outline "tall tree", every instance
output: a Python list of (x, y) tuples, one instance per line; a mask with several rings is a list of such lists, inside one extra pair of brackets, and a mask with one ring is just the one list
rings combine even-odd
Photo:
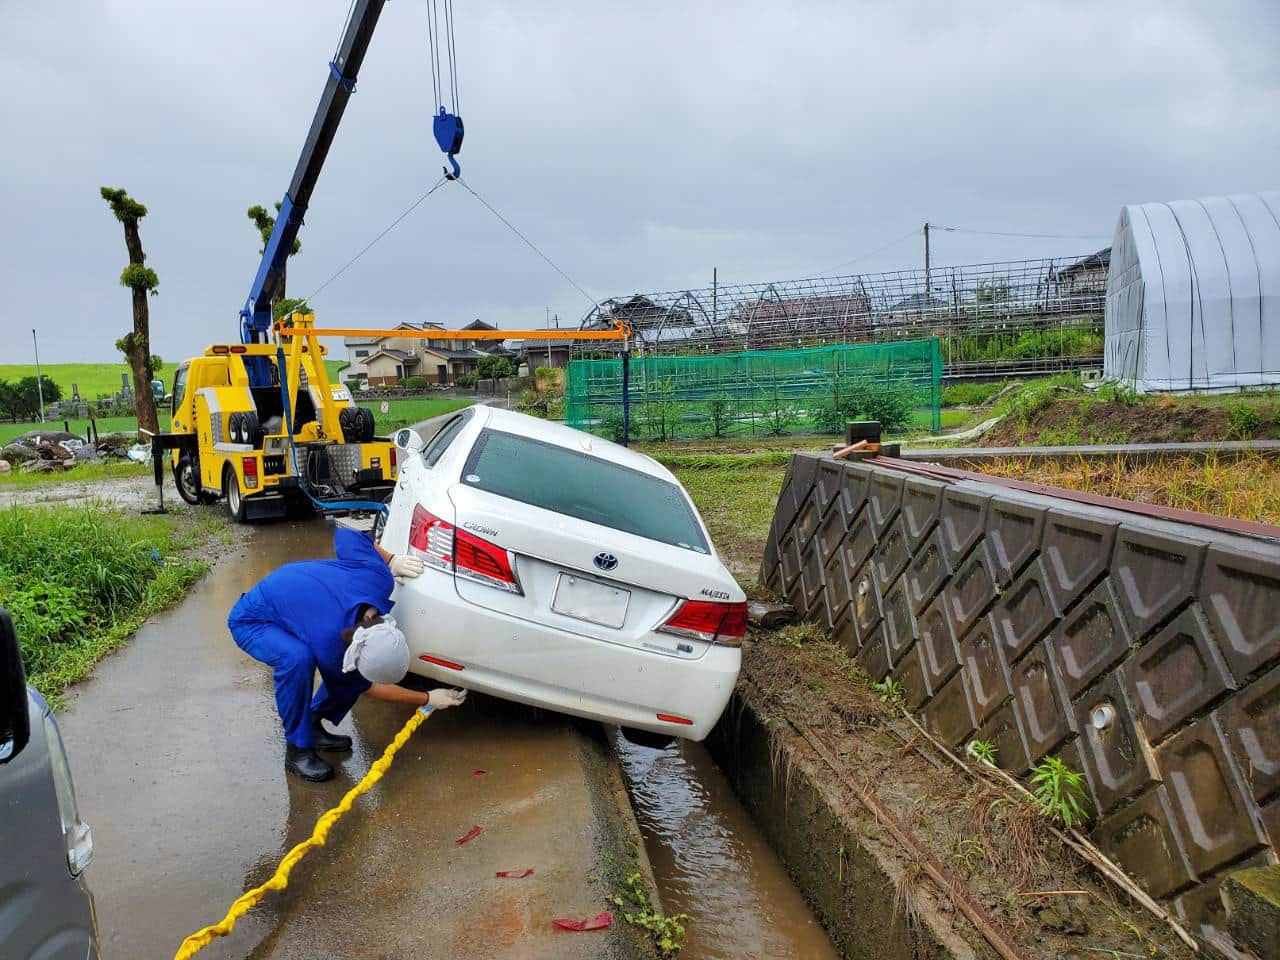
[(131, 198), (124, 189), (104, 187), (99, 192), (123, 227), (129, 262), (120, 275), (120, 283), (132, 292), (133, 329), (115, 343), (124, 354), (132, 371), (136, 413), (139, 428), (154, 434), (159, 430), (156, 408), (151, 389), (153, 370), (149, 339), (149, 313), (148, 294), (154, 295), (158, 288), (158, 277), (155, 271), (145, 265), (145, 257), (140, 238), (139, 221), (147, 215), (147, 207)]
[[(272, 215), (262, 205), (254, 205), (248, 209), (247, 216), (253, 222), (261, 237), (263, 247), (259, 250), (259, 254), (265, 253), (266, 246), (275, 227), (276, 217)], [(278, 318), (280, 314), (274, 307), (286, 300), (287, 272), (287, 257), (285, 264), (282, 268), (278, 297), (273, 304), (273, 317)], [(289, 257), (296, 255), (301, 250), (301, 240), (295, 237)], [(274, 205), (278, 214), (282, 203), (278, 202)], [(301, 300), (294, 303), (301, 304)]]

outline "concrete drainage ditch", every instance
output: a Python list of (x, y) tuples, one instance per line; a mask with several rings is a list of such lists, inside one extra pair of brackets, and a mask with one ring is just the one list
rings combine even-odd
[[(795, 455), (777, 505), (760, 580), (830, 631), (872, 680), (892, 679), (928, 731), (952, 749), (977, 738), (995, 744), (1000, 766), (1016, 776), (1047, 755), (1058, 755), (1087, 779), (1094, 841), (1201, 942), (1224, 952), (1277, 947), (1232, 941), (1222, 886), (1239, 869), (1275, 863), (1280, 822), (1280, 636), (1274, 611), (1280, 599), (1280, 544), (1257, 525), (1247, 535), (1211, 518), (1172, 520), (1132, 513), (1119, 504), (1080, 503), (979, 478), (878, 458), (846, 463), (822, 455)], [(805, 874), (795, 861), (817, 855), (801, 833), (778, 844), (794, 873)], [(801, 886), (819, 904), (831, 891), (814, 879)], [(761, 728), (754, 704), (740, 705), (748, 730)], [(833, 903), (819, 912), (830, 926), (845, 908)], [(734, 749), (761, 751), (748, 732)], [(858, 939), (878, 932), (851, 918)]]

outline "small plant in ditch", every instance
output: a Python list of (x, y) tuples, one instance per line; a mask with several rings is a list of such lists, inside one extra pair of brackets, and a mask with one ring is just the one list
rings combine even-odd
[(809, 622), (802, 622), (785, 626), (776, 631), (772, 636), (773, 641), (781, 645), (802, 649), (808, 644), (822, 641), (825, 637), (824, 633), (816, 624)]
[(881, 703), (896, 706), (903, 702), (903, 689), (900, 683), (892, 676), (888, 676), (883, 680), (872, 684), (872, 688), (877, 692)]
[(966, 747), (966, 754), (975, 761), (993, 767), (997, 766), (997, 749), (992, 742), (984, 740), (975, 740), (968, 743)]
[(1086, 820), (1088, 799), (1082, 774), (1074, 770), (1057, 756), (1046, 756), (1033, 767), (1031, 777), (1032, 791), (1037, 808), (1042, 815), (1070, 829)]
[(651, 937), (661, 957), (666, 958), (676, 957), (682, 948), (685, 935), (684, 923), (689, 919), (687, 914), (666, 915), (653, 909), (640, 871), (633, 871), (615, 881), (615, 893), (610, 899), (611, 904), (618, 909), (627, 923), (645, 930)]

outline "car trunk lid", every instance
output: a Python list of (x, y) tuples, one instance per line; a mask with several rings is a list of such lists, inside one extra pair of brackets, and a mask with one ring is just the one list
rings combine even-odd
[(505, 549), (520, 593), (462, 576), (455, 576), (456, 591), (468, 603), (571, 633), (687, 659), (702, 657), (709, 645), (705, 640), (654, 633), (687, 598), (724, 600), (740, 599), (740, 591), (714, 555), (659, 542), (458, 484), (449, 489), (460, 540), (473, 536)]

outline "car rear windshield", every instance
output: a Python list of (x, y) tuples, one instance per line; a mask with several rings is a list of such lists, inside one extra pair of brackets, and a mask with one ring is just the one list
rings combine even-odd
[(463, 482), (474, 488), (576, 518), (701, 553), (710, 552), (691, 507), (679, 487), (662, 479), (574, 450), (499, 431), (483, 430), (463, 470)]

